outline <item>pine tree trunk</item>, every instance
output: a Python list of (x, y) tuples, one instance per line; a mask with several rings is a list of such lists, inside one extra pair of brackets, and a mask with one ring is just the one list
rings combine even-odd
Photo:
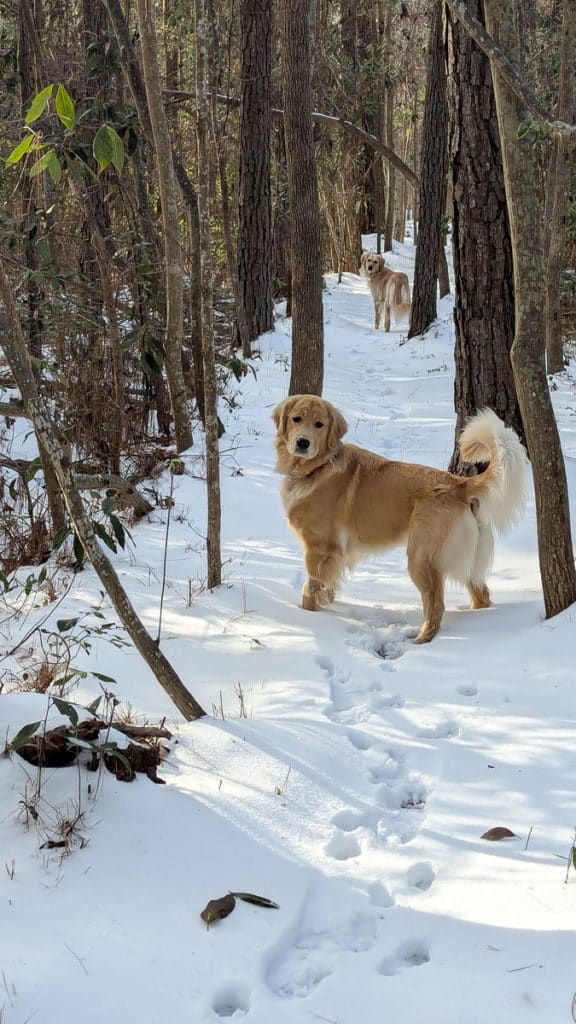
[(448, 124), (442, 14), (443, 2), (436, 0), (431, 19), (427, 80), (426, 85), (423, 131), (422, 162), (420, 180), (420, 220), (416, 253), (414, 283), (410, 323), (408, 337), (423, 334), (437, 316), (437, 280), (442, 237), (442, 222), (446, 203), (448, 160), (447, 140)]
[[(547, 189), (552, 195), (548, 246), (545, 250), (546, 260), (546, 343), (547, 373), (552, 374), (563, 371), (564, 365), (561, 312), (561, 281), (564, 267), (568, 213), (568, 204), (571, 188), (571, 174), (573, 167), (574, 140), (563, 138), (554, 143), (555, 162), (551, 166), (551, 176), (547, 182)], [(574, 116), (574, 70), (576, 23), (576, 0), (563, 0), (562, 6), (563, 10), (561, 38), (560, 85), (558, 104), (558, 118), (571, 123)]]
[[(526, 119), (526, 109), (495, 69), (494, 86), (504, 165), (504, 174), (513, 248), (516, 325), (511, 357), (534, 476), (540, 566), (547, 619), (554, 616), (576, 601), (576, 573), (571, 534), (567, 484), (563, 455), (547, 382), (544, 350), (545, 328), (545, 301), (543, 235), (543, 207), (533, 186), (538, 176), (537, 158), (532, 133), (520, 130)], [(512, 61), (519, 63), (519, 32), (514, 9), (506, 0), (484, 0), (486, 27), (497, 43)]]
[(205, 431), (207, 486), (207, 585), (211, 589), (221, 584), (221, 508), (217, 400), (217, 380), (214, 354), (213, 299), (214, 286), (213, 277), (210, 214), (211, 186), (210, 119), (210, 103), (208, 95), (208, 29), (205, 0), (195, 0), (196, 38), (197, 144), (198, 148), (201, 275), (201, 313), (204, 378)]
[(308, 8), (307, 0), (285, 0), (283, 7), (283, 79), (287, 168), (291, 229), (292, 298), (292, 358), (290, 394), (309, 393), (322, 394), (324, 360), (322, 292), (322, 253), (315, 159), (311, 114), (312, 104), (310, 74)]
[(172, 156), (172, 150), (167, 118), (163, 102), (158, 65), (158, 52), (151, 0), (136, 0), (147, 102), (156, 157), (162, 212), (165, 260), (166, 286), (166, 338), (165, 345), (168, 386), (175, 429), (176, 450), (183, 451), (192, 445), (192, 430), (182, 363), (183, 327), (183, 257), (181, 244), (177, 189)]
[[(500, 143), (490, 63), (459, 23), (448, 11), (447, 37), (449, 125), (449, 142), (453, 187), (453, 246), (455, 285), (456, 374), (455, 379), (456, 439), (469, 416), (488, 406), (524, 437), (509, 354), (514, 335), (514, 302), (512, 254)], [(455, 472), (462, 469), (456, 442), (450, 468)], [(469, 8), (477, 17), (480, 12), (479, 0), (469, 0)]]
[(238, 260), (238, 276), (242, 300), (246, 315), (248, 335), (243, 342), (243, 355), (248, 358), (251, 354), (251, 342), (260, 335), (273, 328), (272, 281), (272, 218), (270, 154), (271, 117), (272, 23), (272, 0), (242, 0), (240, 12), (241, 26), (241, 104), (240, 127)]

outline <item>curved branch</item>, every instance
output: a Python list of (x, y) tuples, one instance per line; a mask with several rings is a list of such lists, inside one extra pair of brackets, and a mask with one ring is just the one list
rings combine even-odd
[[(366, 131), (344, 118), (315, 111), (312, 111), (311, 116), (313, 122), (323, 124), (330, 128), (340, 128), (356, 137), (366, 145), (381, 153), (415, 188), (419, 188), (420, 180), (411, 167), (407, 164), (389, 147), (376, 136)], [(183, 101), (195, 98), (195, 94), (190, 92), (175, 90), (168, 90), (163, 94), (175, 101)], [(217, 102), (236, 107), (240, 105), (240, 100), (236, 97), (232, 97), (222, 94), (216, 94)], [(280, 119), (284, 117), (284, 110), (279, 108), (272, 108), (271, 112), (273, 116)]]
[(547, 133), (553, 137), (576, 138), (576, 126), (560, 120), (542, 104), (529, 84), (516, 67), (500, 48), (482, 24), (470, 14), (464, 0), (446, 0), (447, 5), (454, 15), (461, 23), (479, 48), (484, 52), (503, 79)]

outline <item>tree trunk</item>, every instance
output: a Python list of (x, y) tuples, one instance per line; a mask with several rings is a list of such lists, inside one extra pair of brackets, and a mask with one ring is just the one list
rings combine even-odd
[[(190, 313), (191, 345), (195, 369), (196, 387), (196, 399), (201, 419), (204, 424), (204, 393), (202, 381), (202, 344), (200, 318), (200, 257), (198, 197), (184, 166), (175, 150), (171, 146), (171, 157), (182, 198), (188, 213), (190, 244)], [(119, 0), (104, 0), (119, 48), (123, 69), (138, 115), (143, 134), (150, 147), (154, 147), (154, 140), (141, 69), (121, 5)]]
[[(514, 335), (514, 304), (512, 255), (501, 152), (490, 64), (457, 20), (447, 13), (447, 56), (450, 152), (453, 188), (453, 247), (455, 282), (455, 379), (456, 439), (469, 417), (483, 407), (490, 407), (523, 438), (523, 431), (509, 353)], [(456, 473), (461, 468), (457, 444), (449, 468)], [(469, 0), (470, 10), (479, 13), (479, 0)]]
[(211, 589), (221, 584), (221, 509), (217, 401), (217, 382), (214, 352), (213, 309), (213, 278), (210, 212), (211, 178), (211, 157), (209, 144), (210, 122), (210, 101), (208, 95), (208, 27), (206, 17), (205, 0), (195, 0), (196, 38), (197, 137), (200, 198), (201, 310), (204, 376), (205, 432), (207, 480), (207, 585)]
[(38, 391), (14, 302), (12, 286), (0, 260), (0, 293), (10, 328), (3, 340), (3, 347), (16, 383), (20, 389), (26, 413), (34, 423), (34, 427), (57, 476), (74, 529), (116, 612), (135, 646), (157, 679), (186, 720), (193, 720), (204, 715), (204, 711), (188, 691), (173, 668), (145, 629), (135, 612), (110, 561), (98, 544), (89, 516), (85, 512), (70, 463), (55, 432), (50, 412)]
[[(571, 535), (567, 485), (564, 462), (546, 376), (544, 349), (545, 324), (544, 263), (542, 222), (543, 208), (535, 188), (538, 175), (536, 148), (532, 133), (521, 130), (526, 118), (526, 108), (494, 67), (494, 87), (504, 164), (504, 172), (513, 247), (516, 325), (511, 357), (533, 470), (536, 500), (540, 568), (547, 619), (554, 616), (576, 601), (576, 573)], [(498, 45), (515, 61), (519, 55), (519, 36), (514, 7), (505, 0), (484, 0), (486, 25)]]
[(272, 0), (242, 0), (240, 12), (241, 30), (241, 94), (239, 184), (238, 273), (241, 295), (247, 319), (248, 336), (243, 343), (243, 355), (248, 358), (251, 354), (251, 342), (260, 335), (273, 328), (272, 281), (272, 219), (270, 153), (271, 116), (272, 22)]
[(292, 358), (290, 394), (307, 393), (322, 394), (324, 360), (322, 292), (322, 253), (315, 159), (311, 117), (312, 103), (310, 73), (308, 9), (307, 0), (285, 0), (283, 7), (283, 78), (288, 186), (291, 221), (292, 285)]
[(162, 212), (166, 281), (166, 337), (165, 346), (168, 387), (175, 428), (176, 451), (183, 451), (192, 445), (192, 430), (182, 363), (183, 325), (183, 265), (177, 192), (168, 124), (162, 98), (156, 37), (151, 0), (137, 0), (137, 10), (144, 74), (144, 82), (156, 157)]
[[(545, 251), (546, 263), (546, 343), (547, 373), (552, 374), (563, 371), (564, 365), (561, 312), (561, 281), (564, 268), (568, 211), (573, 163), (573, 140), (562, 138), (554, 143), (555, 161), (551, 166), (551, 176), (547, 182), (547, 189), (552, 195), (548, 246)], [(558, 105), (558, 118), (565, 121), (571, 121), (574, 115), (574, 69), (576, 22), (576, 0), (563, 0), (560, 66), (560, 83)]]
[(413, 294), (408, 338), (424, 333), (437, 316), (437, 280), (442, 237), (442, 224), (446, 201), (448, 161), (447, 139), (448, 125), (442, 15), (443, 0), (436, 0), (431, 19), (428, 65), (425, 99), (419, 212), (420, 218), (416, 256)]

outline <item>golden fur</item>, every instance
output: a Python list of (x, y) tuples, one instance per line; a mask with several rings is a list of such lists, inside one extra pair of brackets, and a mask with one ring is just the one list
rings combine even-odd
[(390, 315), (392, 311), (396, 322), (402, 317), (410, 315), (411, 305), (410, 287), (407, 275), (401, 272), (394, 272), (386, 264), (384, 257), (365, 250), (361, 258), (361, 273), (367, 278), (374, 305), (374, 328), (379, 329), (382, 311), (384, 311), (384, 328), (387, 333), (390, 329)]
[(526, 479), (526, 457), (517, 435), (488, 410), (478, 413), (468, 424), (459, 441), (464, 461), (489, 462), (488, 468), (478, 476), (463, 477), (429, 467), (389, 460), (361, 448), (340, 442), (348, 427), (343, 416), (332, 404), (314, 395), (296, 395), (283, 400), (272, 413), (276, 428), (277, 471), (284, 475), (281, 491), (288, 522), (303, 546), (307, 575), (302, 594), (302, 608), (315, 611), (332, 602), (345, 570), (352, 568), (364, 554), (406, 544), (409, 574), (422, 595), (424, 618), (415, 642), (429, 642), (439, 630), (444, 610), (444, 582), (448, 576), (466, 584), (473, 608), (486, 608), (491, 602), (485, 576), (493, 554), (493, 528), (504, 532), (518, 516), (523, 504)]

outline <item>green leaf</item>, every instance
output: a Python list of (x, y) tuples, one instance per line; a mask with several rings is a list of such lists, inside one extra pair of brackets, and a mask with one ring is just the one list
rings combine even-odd
[(69, 718), (70, 721), (73, 726), (77, 725), (79, 720), (77, 712), (73, 705), (59, 698), (52, 697), (52, 701), (60, 713)]
[(99, 706), (102, 700), (102, 696), (100, 696), (89, 704), (86, 709), (89, 713), (95, 716)]
[(34, 98), (29, 108), (25, 118), (25, 125), (30, 124), (37, 120), (43, 113), (46, 108), (53, 91), (54, 86), (51, 84), (39, 92)]
[(60, 84), (57, 90), (55, 102), (55, 106), (56, 112), (62, 124), (70, 130), (74, 128), (75, 120), (75, 107), (72, 99), (64, 86)]
[(64, 619), (57, 620), (56, 625), (59, 632), (66, 632), (73, 628), (79, 620), (77, 616), (76, 618), (72, 618)]
[(84, 563), (85, 559), (85, 554), (84, 549), (82, 543), (78, 537), (76, 533), (74, 533), (73, 550), (74, 556), (76, 560), (78, 567), (82, 567)]
[(576, 868), (576, 847), (572, 847), (572, 863), (574, 868)]
[(114, 540), (107, 532), (104, 527), (100, 523), (94, 522), (93, 524), (94, 530), (96, 534), (113, 552), (117, 552), (116, 544)]
[(8, 745), (8, 751), (17, 751), (28, 742), (43, 722), (39, 721), (23, 726), (14, 738)]
[(61, 169), (54, 150), (48, 150), (44, 155), (35, 162), (30, 169), (29, 174), (29, 178), (34, 178), (46, 170), (48, 170), (54, 180), (54, 160), (57, 164), (61, 175)]
[(83, 749), (87, 749), (93, 752), (97, 750), (96, 745), (92, 742), (85, 740), (79, 738), (74, 736), (67, 736), (66, 741), (67, 745), (71, 745), (79, 747)]
[(121, 548), (124, 549), (126, 540), (125, 530), (123, 525), (116, 515), (110, 513), (109, 517), (112, 528), (116, 539)]
[[(26, 135), (24, 139), (15, 147), (6, 159), (6, 166), (16, 165), (30, 150), (33, 145), (36, 141), (36, 135), (31, 133)], [(36, 145), (34, 148), (38, 148)]]
[(98, 165), (100, 171), (104, 170), (111, 162), (119, 174), (123, 169), (125, 157), (124, 150), (124, 146), (122, 140), (116, 131), (110, 125), (102, 125), (94, 138), (92, 147), (93, 155)]
[(32, 461), (26, 469), (24, 478), (26, 482), (30, 482), (34, 477), (38, 471), (42, 468), (42, 462), (39, 456)]
[(4, 588), (4, 592), (8, 592), (11, 588), (11, 584), (8, 578), (5, 573), (0, 570), (0, 585)]
[(259, 906), (269, 908), (278, 909), (279, 905), (273, 901), (255, 894), (244, 892), (233, 892), (231, 895), (246, 902)]
[(52, 541), (52, 550), (58, 550), (62, 545), (71, 532), (69, 527), (63, 527), (58, 530), (54, 537)]
[[(117, 680), (112, 677), (106, 675), (92, 670), (92, 676), (103, 682), (115, 684), (117, 683)], [(98, 701), (102, 700), (98, 697)]]
[(62, 174), (62, 168), (54, 150), (51, 150), (48, 155), (47, 169), (54, 183), (56, 184), (61, 180)]
[(46, 238), (40, 238), (38, 241), (36, 246), (39, 253), (44, 264), (51, 262), (52, 254), (49, 242)]

